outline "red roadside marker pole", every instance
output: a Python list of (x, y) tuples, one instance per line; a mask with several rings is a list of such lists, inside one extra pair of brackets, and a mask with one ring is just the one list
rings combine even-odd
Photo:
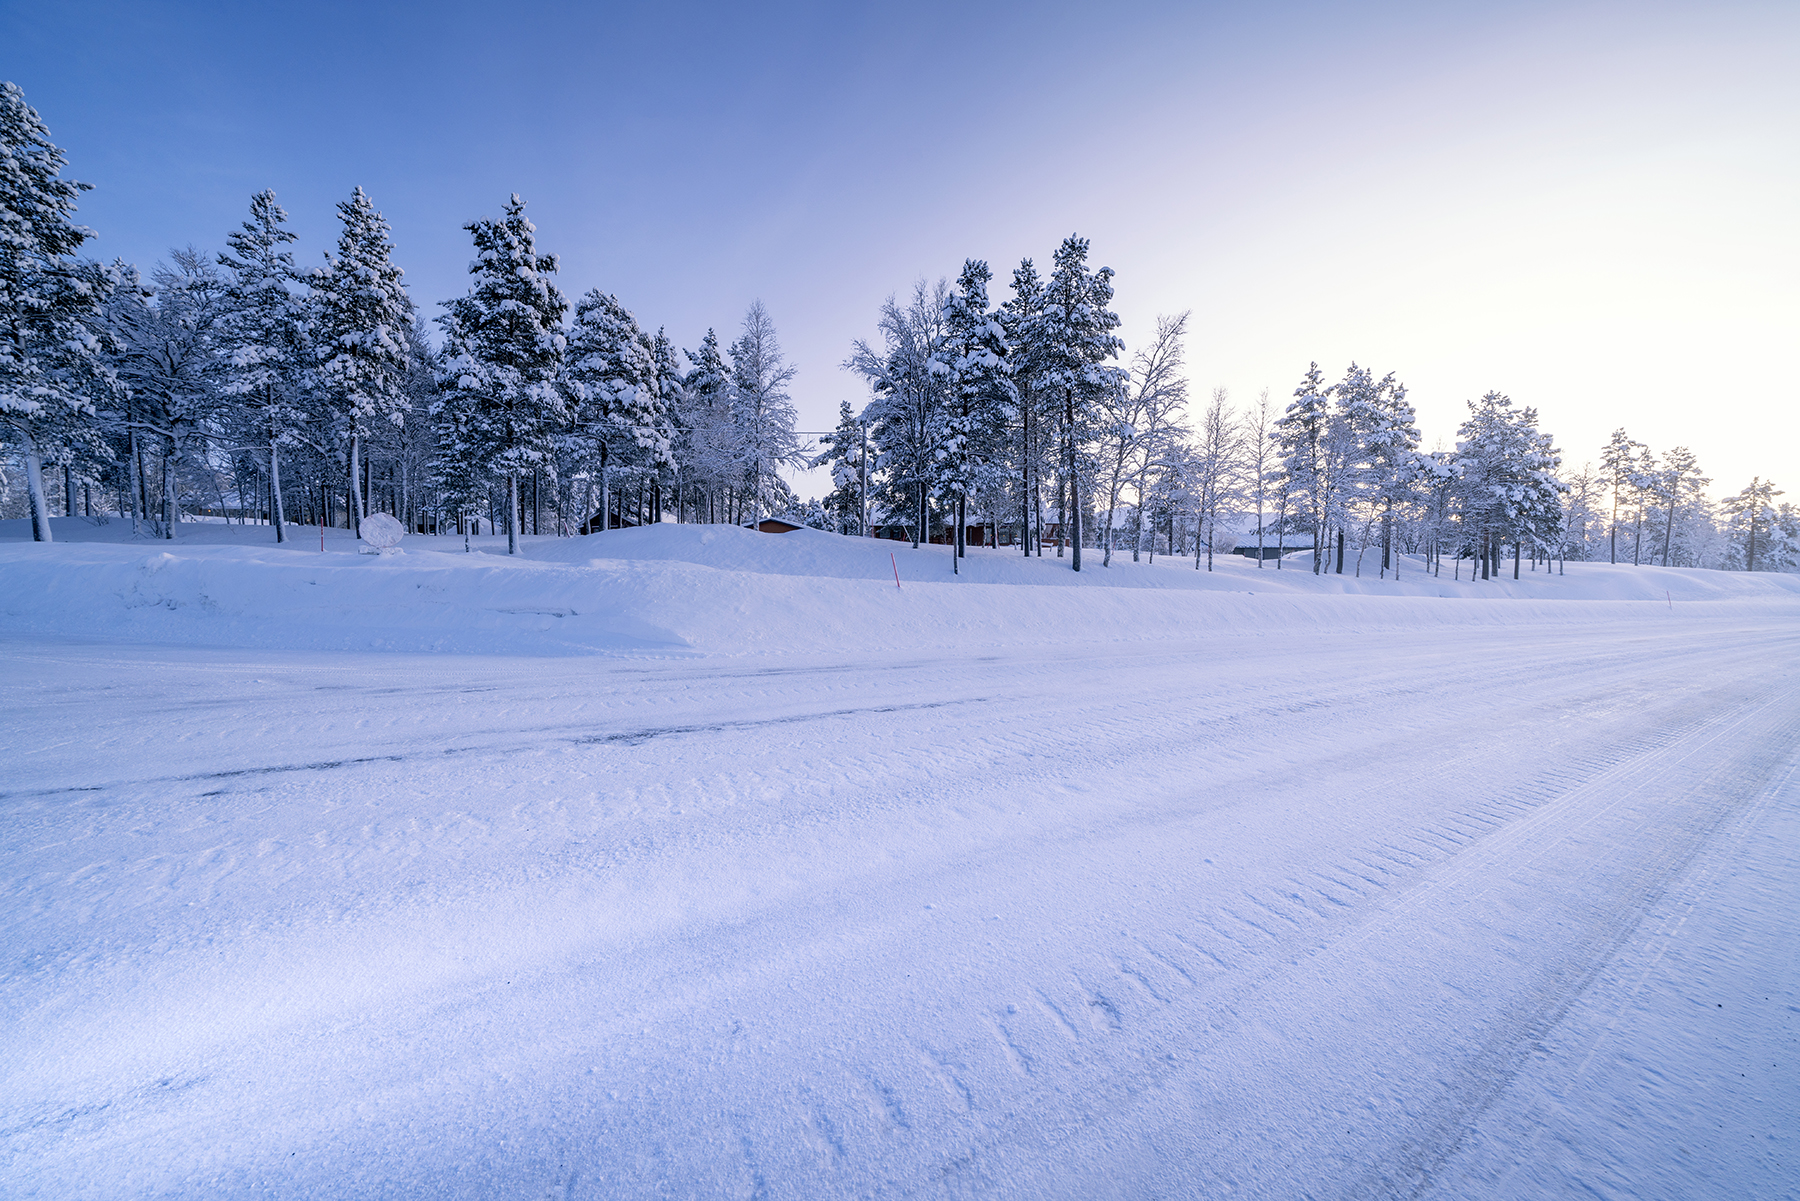
[(897, 561), (892, 551), (889, 557), (893, 565), (897, 589), (900, 589), (900, 581), (897, 569)]

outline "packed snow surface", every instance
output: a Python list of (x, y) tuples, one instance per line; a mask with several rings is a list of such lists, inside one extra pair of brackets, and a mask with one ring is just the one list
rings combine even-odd
[(946, 548), (691, 525), (527, 541), (516, 558), (496, 539), (404, 538), (398, 555), (359, 555), (343, 531), (303, 530), (276, 548), (266, 527), (181, 525), (174, 540), (132, 539), (127, 524), (58, 519), (55, 545), (0, 522), (0, 704), (10, 737), (1, 783), (0, 1194), (35, 1197), (278, 1196), (1793, 1197), (1800, 1102), (1800, 579), (1586, 564), (1471, 584), (1422, 570), (1313, 578), (1302, 560), (1085, 564), (976, 550), (954, 578)]

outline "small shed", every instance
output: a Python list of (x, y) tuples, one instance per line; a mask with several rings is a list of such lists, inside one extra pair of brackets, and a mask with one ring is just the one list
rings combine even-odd
[(753, 524), (753, 528), (760, 532), (776, 534), (791, 532), (805, 527), (801, 523), (776, 517), (767, 517)]
[(580, 533), (585, 535), (610, 529), (636, 528), (639, 524), (633, 517), (623, 514), (614, 514), (609, 525), (604, 512), (596, 512), (580, 528)]
[[(1273, 533), (1265, 532), (1263, 545), (1260, 552), (1263, 559), (1270, 560), (1302, 551), (1310, 552), (1313, 548), (1313, 540), (1310, 534), (1287, 534), (1283, 539)], [(1253, 530), (1249, 535), (1240, 535), (1233, 553), (1255, 560), (1260, 553)]]

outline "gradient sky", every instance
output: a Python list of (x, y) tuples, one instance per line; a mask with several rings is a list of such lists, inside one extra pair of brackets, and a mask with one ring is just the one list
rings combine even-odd
[(1220, 384), (1245, 401), (1265, 387), (1283, 404), (1311, 359), (1336, 378), (1352, 359), (1407, 382), (1429, 445), (1452, 442), (1464, 401), (1494, 388), (1536, 408), (1573, 465), (1592, 458), (1616, 425), (1659, 450), (1690, 445), (1721, 494), (1763, 474), (1800, 496), (1795, 354), (1800, 344), (1800, 4), (766, 4), (186, 4), (0, 0), (0, 76), (19, 82), (70, 156), (69, 175), (96, 185), (81, 207), (95, 255), (149, 265), (176, 244), (218, 248), (256, 190), (274, 187), (312, 264), (336, 237), (333, 204), (360, 183), (390, 220), (410, 291), (426, 312), (464, 289), (470, 242), (460, 226), (520, 192), (571, 297), (596, 285), (690, 348), (711, 325), (728, 341), (750, 299), (763, 298), (800, 373), (794, 387), (805, 429), (834, 425), (837, 400), (865, 395), (840, 364), (887, 294), (985, 257), (1003, 282), (1023, 255), (1046, 265), (1059, 238), (1080, 231), (1116, 279), (1127, 344), (1136, 346), (1159, 312), (1193, 310), (1190, 374), (1197, 398)]

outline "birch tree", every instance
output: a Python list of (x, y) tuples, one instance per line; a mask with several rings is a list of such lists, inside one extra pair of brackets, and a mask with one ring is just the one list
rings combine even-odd
[(771, 511), (791, 504), (791, 493), (777, 473), (780, 466), (799, 467), (806, 461), (797, 431), (797, 412), (788, 388), (798, 370), (786, 362), (772, 318), (760, 300), (753, 301), (745, 313), (740, 335), (730, 347), (731, 377), (744, 469), (749, 479), (754, 519), (761, 516), (765, 504)]

